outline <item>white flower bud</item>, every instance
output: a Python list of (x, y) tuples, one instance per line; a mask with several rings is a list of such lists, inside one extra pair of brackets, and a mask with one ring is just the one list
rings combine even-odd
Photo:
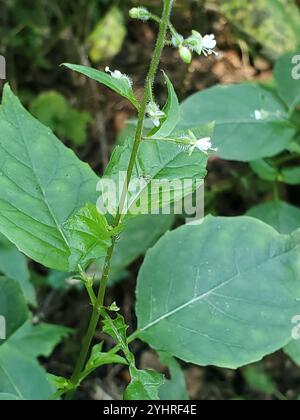
[(146, 8), (142, 7), (135, 7), (137, 8), (132, 8), (129, 12), (130, 17), (134, 19), (139, 19), (145, 21), (149, 20), (151, 16), (149, 11)]

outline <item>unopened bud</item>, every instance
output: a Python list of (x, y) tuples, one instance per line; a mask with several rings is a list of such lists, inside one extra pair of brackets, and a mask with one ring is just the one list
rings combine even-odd
[(184, 46), (180, 46), (179, 49), (179, 54), (181, 58), (185, 63), (190, 64), (192, 60), (192, 54), (190, 50), (186, 47)]
[(129, 12), (130, 17), (134, 19), (139, 19), (145, 21), (149, 20), (150, 18), (150, 13), (146, 8), (142, 7), (138, 7), (136, 8), (132, 8)]

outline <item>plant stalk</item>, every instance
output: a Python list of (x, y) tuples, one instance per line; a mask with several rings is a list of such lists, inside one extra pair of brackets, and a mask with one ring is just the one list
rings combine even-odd
[[(163, 14), (160, 23), (159, 32), (155, 48), (147, 77), (144, 93), (139, 111), (137, 129), (129, 163), (128, 166), (126, 180), (122, 192), (116, 216), (114, 222), (114, 228), (120, 225), (126, 201), (128, 187), (130, 183), (140, 143), (141, 143), (144, 123), (147, 105), (152, 92), (152, 88), (157, 71), (164, 46), (169, 23), (170, 16), (174, 0), (164, 0)], [(103, 272), (95, 305), (93, 306), (93, 310), (86, 335), (83, 340), (82, 346), (78, 360), (70, 380), (75, 389), (67, 394), (66, 399), (72, 399), (74, 394), (80, 383), (81, 378), (81, 374), (84, 368), (95, 333), (101, 316), (101, 312), (104, 302), (107, 284), (109, 276), (112, 258), (117, 238), (114, 237), (111, 245), (107, 252), (104, 265)]]

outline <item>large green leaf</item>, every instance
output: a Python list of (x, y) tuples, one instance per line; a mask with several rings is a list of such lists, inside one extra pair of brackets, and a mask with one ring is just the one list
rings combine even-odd
[(42, 356), (48, 357), (59, 342), (70, 333), (69, 329), (59, 326), (47, 324), (40, 324), (35, 326), (28, 322), (23, 326), (0, 348), (0, 393), (9, 394), (3, 396), (3, 399), (11, 399), (11, 395), (20, 400), (41, 400), (48, 399), (55, 390), (49, 383), (46, 377), (46, 373), (35, 358)]
[(247, 215), (259, 219), (275, 228), (279, 233), (285, 234), (289, 234), (296, 230), (300, 228), (300, 209), (287, 203), (281, 201), (277, 202), (273, 201), (272, 202), (264, 203), (258, 205), (250, 209), (247, 213)]
[[(207, 155), (196, 149), (191, 156), (181, 146), (169, 141), (154, 141), (149, 139), (142, 142), (140, 146), (127, 197), (128, 198), (126, 208), (135, 215), (138, 211), (143, 214), (148, 214), (150, 203), (152, 212), (177, 201), (181, 199), (192, 192), (195, 187), (195, 181), (202, 181), (206, 175)], [(116, 186), (120, 185), (123, 186), (123, 182), (120, 182), (120, 172), (126, 173), (127, 168), (132, 149), (132, 140), (128, 139), (123, 145), (116, 147), (106, 171), (103, 181), (105, 186), (106, 180), (113, 180)], [(208, 124), (193, 129), (198, 137), (204, 137), (211, 136), (213, 131), (213, 124)], [(162, 182), (164, 191), (172, 192), (170, 194), (164, 194), (163, 199), (158, 193), (158, 182)], [(188, 186), (183, 183), (184, 179), (192, 181)], [(114, 212), (115, 208), (111, 207), (109, 212)], [(169, 181), (173, 183), (170, 189)]]
[[(296, 53), (289, 53), (283, 56), (277, 61), (274, 72), (277, 84), (277, 88), (280, 95), (285, 102), (291, 110), (300, 103), (300, 85), (299, 80), (293, 77), (293, 70), (296, 66), (298, 64), (299, 60), (296, 61), (295, 58), (297, 54)], [(299, 58), (299, 52), (298, 55)]]
[(70, 216), (88, 202), (96, 202), (97, 197), (96, 188), (98, 178), (87, 165), (79, 161), (72, 151), (59, 142), (49, 129), (42, 125), (25, 110), (11, 91), (8, 85), (5, 85), (0, 116), (0, 127), (1, 131), (0, 140), (0, 231), (23, 252), (32, 259), (48, 267), (63, 271), (70, 271), (74, 268), (70, 265), (69, 260), (71, 253), (68, 235), (64, 228), (64, 224)]
[(235, 368), (256, 361), (286, 345), (291, 339), (291, 318), (300, 311), (300, 297), (299, 232), (291, 236), (280, 235), (272, 228), (262, 222), (248, 217), (228, 218), (218, 218), (208, 217), (199, 225), (186, 225), (164, 236), (148, 254), (139, 274), (137, 290), (137, 313), (140, 333), (140, 337), (156, 349), (165, 351), (183, 360), (201, 365), (215, 365), (230, 368)]
[(230, 0), (225, 2), (220, 0), (220, 10), (226, 17), (230, 21), (240, 30), (250, 36), (261, 44), (264, 51), (273, 57), (277, 57), (281, 54), (288, 51), (293, 50), (297, 47), (300, 36), (299, 23), (299, 11), (294, 1), (288, 0), (258, 0), (254, 1), (240, 0)]
[(125, 79), (118, 79), (113, 77), (109, 74), (92, 68), (80, 65), (70, 64), (66, 63), (63, 65), (72, 70), (82, 74), (106, 86), (117, 93), (121, 96), (127, 98), (138, 110), (139, 104), (133, 92), (131, 84)]
[(270, 91), (258, 85), (249, 84), (217, 86), (195, 94), (181, 104), (181, 118), (179, 128), (188, 128), (215, 121), (216, 125), (213, 142), (218, 149), (219, 156), (225, 159), (245, 161), (250, 161), (275, 155), (286, 148), (292, 141), (296, 131), (288, 120), (287, 111), (280, 100)]
[(26, 303), (21, 289), (19, 285), (15, 280), (9, 279), (6, 277), (0, 277), (0, 345), (4, 343), (16, 330), (24, 324), (28, 316), (28, 312)]
[(30, 281), (30, 274), (27, 265), (27, 261), (24, 255), (20, 253), (14, 245), (10, 242), (2, 235), (0, 233), (0, 272), (9, 278), (13, 279), (18, 281), (23, 291), (25, 297), (28, 303), (35, 304), (35, 293), (34, 288)]
[(35, 359), (28, 355), (23, 353), (21, 348), (11, 347), (8, 343), (0, 348), (0, 393), (10, 394), (21, 400), (46, 400), (51, 396), (54, 390), (47, 381), (45, 372)]

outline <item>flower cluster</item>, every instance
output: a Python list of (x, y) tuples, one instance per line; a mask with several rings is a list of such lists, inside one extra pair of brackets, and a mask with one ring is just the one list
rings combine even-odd
[(179, 48), (179, 52), (181, 59), (185, 62), (189, 64), (192, 59), (192, 53), (194, 52), (199, 55), (203, 54), (206, 56), (214, 54), (217, 55), (219, 54), (214, 50), (217, 44), (215, 37), (213, 34), (202, 36), (198, 31), (193, 30), (191, 36), (185, 39), (179, 34), (173, 34), (172, 39), (172, 45), (177, 48)]
[(132, 81), (130, 77), (125, 74), (121, 73), (119, 70), (111, 71), (109, 67), (108, 66), (105, 68), (105, 72), (110, 74), (113, 78), (124, 81), (131, 87), (132, 85)]
[(147, 107), (146, 112), (148, 116), (151, 120), (155, 126), (155, 127), (159, 127), (161, 122), (161, 119), (165, 118), (166, 114), (162, 111), (161, 111), (159, 107), (155, 102), (152, 101), (148, 103)]

